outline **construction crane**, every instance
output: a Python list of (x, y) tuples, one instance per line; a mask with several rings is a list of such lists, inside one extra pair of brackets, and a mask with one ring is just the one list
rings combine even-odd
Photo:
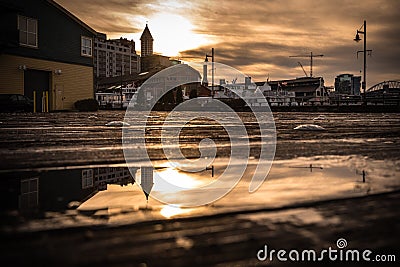
[(303, 58), (306, 57), (310, 58), (310, 77), (313, 77), (313, 58), (316, 57), (323, 57), (323, 55), (313, 55), (312, 51), (310, 54), (311, 55), (305, 55), (289, 56), (290, 57), (299, 57)]
[(298, 62), (298, 63), (302, 69), (306, 77), (308, 77), (308, 76), (302, 64), (300, 63), (302, 62)]

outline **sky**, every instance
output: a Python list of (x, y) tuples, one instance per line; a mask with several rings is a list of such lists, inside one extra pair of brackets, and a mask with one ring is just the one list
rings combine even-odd
[(357, 43), (353, 40), (357, 29), (363, 30), (363, 21), (367, 20), (367, 49), (372, 49), (372, 55), (367, 57), (367, 88), (386, 80), (400, 80), (400, 0), (267, 0), (199, 0), (193, 1), (170, 0), (55, 0), (98, 32), (106, 33), (108, 38), (116, 38), (123, 37), (136, 41), (136, 51), (140, 52), (140, 36), (147, 22), (154, 39), (154, 52), (186, 61), (203, 62), (206, 53), (211, 54), (211, 47), (215, 48), (215, 61), (231, 66), (252, 77), (253, 81), (288, 79), (306, 76), (297, 62), (300, 62), (309, 76), (310, 57), (294, 58), (289, 56), (302, 56), (323, 54), (313, 59), (313, 76), (323, 76), (326, 85), (333, 85), (335, 76), (344, 73), (362, 75), (364, 55), (360, 54), (357, 60), (357, 51), (363, 50), (363, 41)]

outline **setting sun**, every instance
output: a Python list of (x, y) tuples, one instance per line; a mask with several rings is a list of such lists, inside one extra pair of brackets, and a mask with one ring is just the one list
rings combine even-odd
[[(211, 41), (204, 35), (195, 33), (193, 24), (186, 18), (180, 15), (164, 13), (156, 13), (147, 20), (144, 18), (140, 19), (144, 27), (147, 22), (154, 39), (154, 51), (163, 55), (170, 56), (179, 56), (179, 52), (195, 48), (209, 44)], [(129, 38), (135, 40), (138, 45), (142, 32), (137, 33), (126, 36)], [(137, 45), (137, 49), (139, 50), (141, 46)]]

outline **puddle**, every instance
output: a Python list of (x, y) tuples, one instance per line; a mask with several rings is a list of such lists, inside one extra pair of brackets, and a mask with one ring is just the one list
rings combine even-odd
[[(329, 199), (352, 197), (389, 191), (399, 188), (400, 184), (398, 177), (400, 170), (400, 161), (376, 160), (359, 156), (319, 156), (315, 157), (301, 157), (288, 160), (275, 160), (267, 178), (259, 189), (254, 193), (248, 193), (250, 178), (255, 169), (257, 160), (251, 159), (242, 179), (232, 191), (224, 197), (208, 205), (195, 208), (185, 208), (179, 205), (170, 205), (162, 203), (153, 198), (162, 196), (174, 203), (189, 201), (206, 193), (202, 187), (218, 178), (226, 168), (227, 158), (218, 158), (213, 162), (215, 174), (213, 178), (210, 170), (194, 173), (181, 171), (162, 161), (152, 163), (157, 167), (149, 172), (148, 167), (131, 167), (131, 173), (127, 167), (86, 167), (77, 169), (16, 171), (2, 174), (1, 184), (2, 208), (7, 220), (3, 221), (2, 230), (18, 229), (24, 231), (101, 224), (111, 225), (170, 218), (205, 215), (256, 208), (270, 208)], [(314, 210), (306, 209), (290, 215), (282, 214), (298, 221), (316, 222), (322, 218)], [(155, 177), (162, 177), (183, 187), (181, 191), (163, 191)], [(143, 179), (150, 179), (146, 183), (151, 185), (151, 193), (148, 201), (140, 185), (146, 184)], [(366, 182), (362, 183), (362, 170), (365, 174)], [(264, 218), (251, 218), (255, 220), (261, 220)], [(231, 164), (240, 164), (239, 160)], [(278, 216), (269, 220), (278, 220)]]

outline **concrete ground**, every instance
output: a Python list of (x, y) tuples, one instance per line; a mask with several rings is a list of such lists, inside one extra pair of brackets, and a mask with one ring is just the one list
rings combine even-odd
[[(118, 227), (84, 227), (28, 233), (3, 233), (0, 243), (1, 256), (0, 261), (1, 266), (18, 266), (22, 265), (37, 266), (208, 266), (255, 266), (259, 265), (284, 266), (291, 264), (320, 266), (322, 263), (337, 266), (399, 266), (394, 262), (375, 262), (376, 255), (383, 255), (388, 259), (389, 255), (394, 255), (398, 265), (399, 255), (400, 211), (394, 207), (398, 205), (400, 198), (400, 191), (394, 192), (349, 199), (333, 200), (275, 209), (226, 213), (217, 215), (154, 221)], [(323, 262), (291, 261), (282, 262), (277, 259), (276, 252), (271, 261), (259, 261), (256, 254), (267, 245), (268, 251), (284, 249), (288, 252), (293, 249), (300, 251), (313, 249), (318, 253), (330, 247), (337, 250), (337, 241), (342, 238), (347, 241), (347, 246), (341, 250), (359, 249), (360, 254), (367, 249), (371, 250), (370, 261), (331, 261), (326, 253)]]

